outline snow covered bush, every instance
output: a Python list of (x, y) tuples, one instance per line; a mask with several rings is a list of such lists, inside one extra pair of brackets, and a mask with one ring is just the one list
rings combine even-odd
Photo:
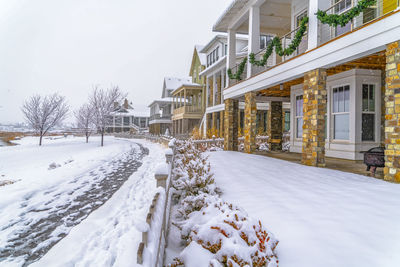
[(199, 259), (206, 266), (251, 266), (255, 267), (262, 266), (271, 267), (278, 266), (278, 260), (274, 250), (278, 243), (273, 234), (264, 229), (260, 221), (256, 221), (248, 216), (245, 211), (229, 203), (222, 201), (220, 197), (220, 190), (216, 187), (207, 158), (194, 146), (192, 141), (177, 141), (177, 151), (174, 162), (173, 185), (177, 192), (177, 203), (173, 218), (173, 225), (179, 229), (181, 240), (184, 245), (183, 251), (170, 265), (170, 267), (199, 265)]

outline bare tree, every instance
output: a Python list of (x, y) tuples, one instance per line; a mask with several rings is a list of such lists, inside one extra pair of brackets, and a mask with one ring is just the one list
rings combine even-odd
[(97, 130), (101, 135), (101, 147), (104, 143), (104, 134), (107, 127), (111, 124), (112, 120), (112, 113), (114, 110), (114, 103), (122, 100), (127, 94), (122, 93), (118, 86), (114, 86), (110, 88), (105, 90), (100, 88), (97, 85), (93, 90), (90, 96), (89, 101), (90, 105), (93, 110), (94, 118), (94, 122), (96, 126)]
[(24, 103), (21, 109), (28, 123), (35, 131), (40, 137), (39, 142), (39, 146), (43, 145), (42, 144), (42, 138), (49, 130), (58, 125), (66, 118), (69, 110), (69, 107), (66, 102), (65, 97), (55, 93), (54, 94), (45, 96), (35, 95), (31, 97), (26, 101)]
[(85, 134), (86, 138), (86, 143), (88, 143), (89, 138), (92, 133), (93, 133), (94, 129), (94, 114), (92, 107), (88, 104), (84, 104), (74, 113), (76, 120), (76, 124), (78, 129)]

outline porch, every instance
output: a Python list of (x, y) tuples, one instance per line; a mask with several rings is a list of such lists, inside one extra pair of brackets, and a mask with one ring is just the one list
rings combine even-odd
[[(325, 168), (335, 170), (356, 174), (372, 177), (379, 179), (383, 179), (384, 175), (383, 168), (377, 168), (375, 175), (372, 175), (371, 172), (366, 170), (366, 165), (364, 165), (363, 161), (359, 160), (355, 161), (355, 160), (340, 159), (338, 158), (326, 157), (325, 160), (326, 165)], [(277, 151), (256, 151), (255, 154), (282, 160), (295, 163), (301, 164), (302, 158), (302, 154), (300, 153), (289, 152)]]

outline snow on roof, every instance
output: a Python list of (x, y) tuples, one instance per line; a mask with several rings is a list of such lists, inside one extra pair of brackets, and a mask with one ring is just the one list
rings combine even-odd
[(213, 26), (213, 31), (218, 32), (227, 32), (230, 23), (232, 18), (250, 1), (248, 0), (234, 0), (227, 8), (220, 17), (219, 17), (217, 21)]
[(204, 46), (200, 45), (195, 45), (195, 48), (198, 54), (200, 61), (201, 65), (202, 65), (206, 66), (207, 62), (207, 57), (205, 53), (201, 52), (203, 50)]
[(158, 103), (171, 103), (173, 102), (173, 98), (171, 97), (164, 97), (164, 98), (153, 100), (150, 105), (147, 106), (150, 107), (155, 104)]
[(192, 78), (189, 77), (185, 78), (167, 77), (164, 78), (165, 83), (165, 87), (166, 89), (170, 89), (174, 90), (181, 86), (184, 83), (190, 83), (192, 82)]

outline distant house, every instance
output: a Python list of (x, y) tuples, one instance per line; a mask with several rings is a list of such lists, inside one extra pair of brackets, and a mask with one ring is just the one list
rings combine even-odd
[(112, 120), (111, 124), (107, 127), (107, 132), (111, 133), (126, 132), (136, 133), (141, 132), (147, 132), (149, 125), (149, 116), (147, 112), (143, 112), (135, 111), (131, 104), (126, 98), (122, 104), (115, 102), (114, 105), (114, 110), (112, 114)]
[(172, 124), (173, 103), (172, 92), (179, 88), (182, 84), (191, 82), (191, 78), (183, 78), (169, 77), (165, 77), (163, 82), (162, 95), (160, 99), (155, 100), (149, 105), (150, 111), (149, 132), (156, 135), (165, 134), (167, 133), (172, 134), (173, 133)]

